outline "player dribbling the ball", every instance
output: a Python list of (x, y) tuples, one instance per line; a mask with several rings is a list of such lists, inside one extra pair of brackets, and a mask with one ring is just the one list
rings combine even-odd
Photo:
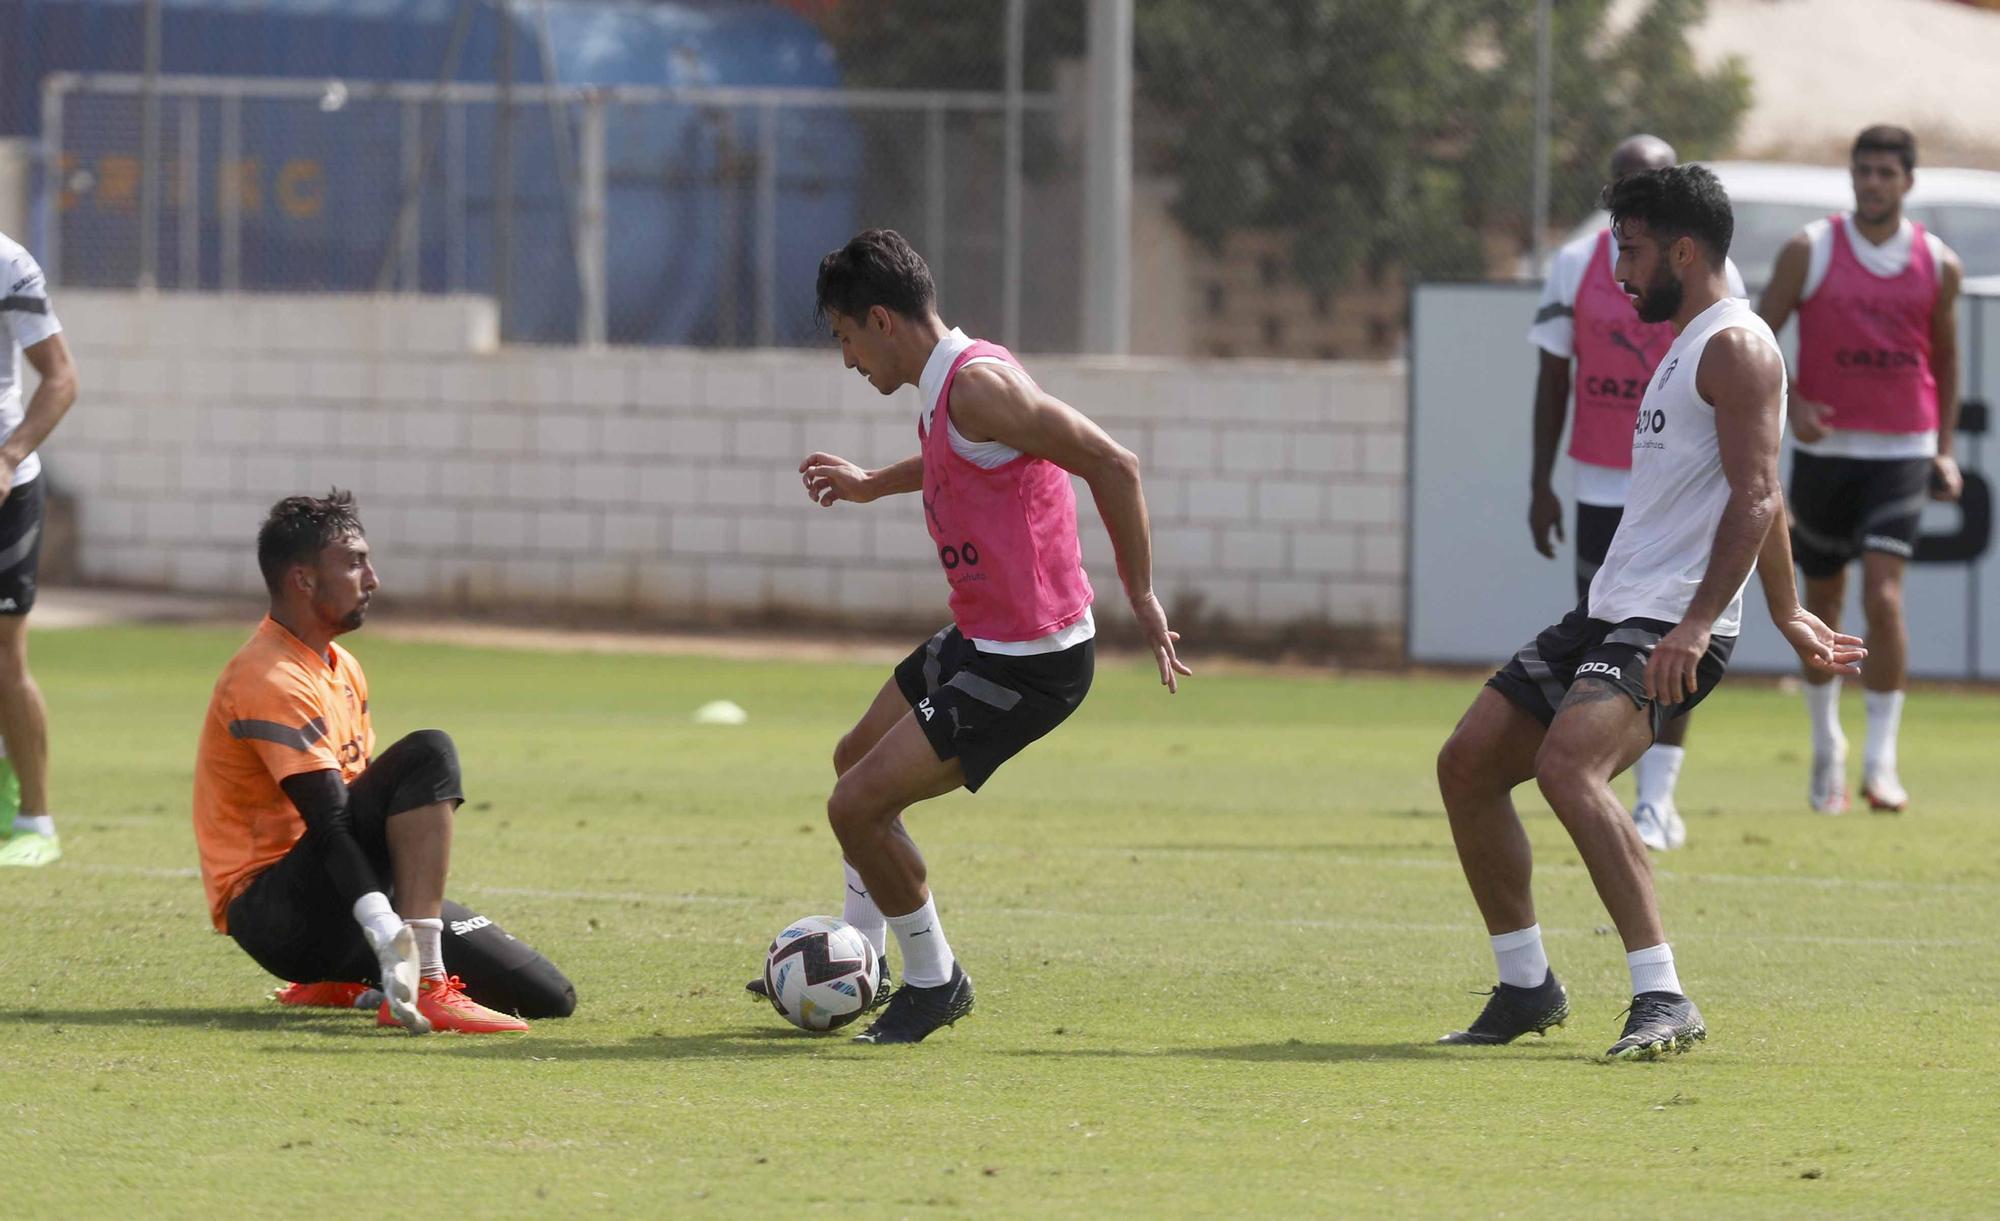
[(1150, 532), (1137, 459), (1085, 416), (1039, 388), (1007, 350), (945, 326), (936, 312), (934, 283), (923, 258), (894, 230), (867, 230), (821, 261), (815, 309), (840, 344), (844, 362), (886, 396), (909, 384), (920, 390), (919, 453), (872, 471), (833, 454), (814, 452), (799, 465), (806, 493), (824, 507), (916, 491), (951, 593), (952, 621), (907, 657), (835, 751), (836, 782), (827, 812), (846, 861), (844, 916), (881, 952), (892, 929), (902, 957), (903, 983), (859, 1042), (913, 1044), (972, 1010), (974, 988), (946, 940), (921, 856), (901, 818), (908, 806), (962, 788), (976, 792), (1001, 764), (1061, 723), (1082, 703), (1094, 675), (1092, 589), (1082, 566), (1071, 474), (1088, 484), (1113, 543), (1131, 610), (1170, 693), (1185, 674), (1164, 610), (1153, 592)]

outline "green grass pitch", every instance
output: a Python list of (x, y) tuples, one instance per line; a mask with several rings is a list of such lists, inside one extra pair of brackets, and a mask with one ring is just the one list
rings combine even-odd
[[(1575, 1010), (1568, 1028), (1508, 1049), (1441, 1049), (1430, 1041), (1475, 1015), (1493, 969), (1436, 800), (1431, 760), (1477, 679), (1199, 674), (1169, 699), (1140, 665), (1106, 663), (1090, 701), (1065, 728), (1004, 769), (983, 795), (947, 797), (912, 814), (953, 944), (979, 984), (978, 1012), (919, 1048), (875, 1049), (798, 1034), (741, 991), (771, 934), (798, 915), (838, 911), (839, 859), (822, 814), (832, 745), (887, 675), (884, 666), (496, 651), (350, 637), (369, 672), (379, 737), (441, 726), (459, 741), (471, 800), (459, 823), (452, 892), (551, 955), (579, 986), (580, 1013), (518, 1037), (406, 1037), (353, 1013), (284, 1011), (261, 998), (274, 982), (206, 924), (187, 809), (194, 744), (212, 680), (242, 632), (151, 627), (40, 632), (34, 662), (51, 707), (65, 861), (0, 878), (0, 1167), (8, 1216), (350, 1215), (441, 1206), (483, 1215), (1990, 1216), (2000, 1195), (1999, 821), (1991, 799), (2000, 698), (1919, 691), (1906, 714), (1902, 769), (1917, 801), (1910, 815), (1821, 818), (1804, 810), (1804, 718), (1796, 698), (1748, 681), (1725, 687), (1698, 716), (1681, 793), (1691, 847), (1658, 860), (1667, 927), (1712, 1037), (1690, 1056), (1657, 1064), (1602, 1064), (1628, 990), (1621, 951), (1560, 827), (1531, 792), (1521, 802), (1538, 855), (1540, 916)], [(750, 710), (745, 728), (697, 727), (688, 713), (716, 697)]]

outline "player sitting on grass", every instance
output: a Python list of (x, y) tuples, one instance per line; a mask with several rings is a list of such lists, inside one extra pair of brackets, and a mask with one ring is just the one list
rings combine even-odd
[(336, 489), (326, 498), (292, 497), (276, 504), (258, 534), (258, 563), (270, 592), (270, 613), (225, 668), (215, 686), (199, 742), (194, 791), (194, 823), (212, 921), (268, 971), (298, 983), (278, 994), (285, 1003), (354, 1005), (372, 983), (385, 993), (377, 1024), (474, 1033), (527, 1030), (523, 1017), (564, 1017), (575, 1009), (574, 989), (552, 963), (484, 917), (444, 898), (455, 812), (463, 799), (456, 747), (441, 730), (417, 730), (375, 757), (366, 679), (355, 658), (332, 639), (361, 626), (378, 583), (352, 496)]

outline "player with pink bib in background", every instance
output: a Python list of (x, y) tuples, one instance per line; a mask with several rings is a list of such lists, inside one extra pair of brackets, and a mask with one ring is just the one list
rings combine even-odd
[[(1535, 399), (1529, 525), (1536, 550), (1550, 559), (1563, 535), (1561, 503), (1554, 490), (1553, 475), (1569, 403), (1576, 404), (1569, 446), (1575, 499), (1575, 581), (1578, 600), (1582, 602), (1622, 520), (1631, 475), (1633, 438), (1639, 402), (1662, 356), (1675, 339), (1671, 324), (1640, 322), (1631, 296), (1613, 274), (1616, 253), (1610, 228), (1569, 241), (1554, 257), (1527, 340), (1540, 351)], [(1691, 714), (1664, 723), (1657, 739), (1633, 767), (1637, 790), (1631, 815), (1643, 843), (1653, 851), (1681, 848), (1687, 840), (1675, 797)], [(1609, 164), (1610, 181), (1676, 164), (1675, 149), (1656, 136), (1633, 135), (1614, 148)], [(1724, 260), (1730, 295), (1748, 296), (1733, 260)]]
[(1189, 670), (1178, 658), (1164, 610), (1153, 592), (1149, 521), (1136, 458), (1084, 415), (1040, 389), (1005, 348), (969, 337), (939, 320), (929, 267), (899, 233), (868, 229), (821, 261), (815, 308), (840, 344), (844, 362), (885, 396), (909, 385), (919, 390), (918, 454), (872, 471), (835, 455), (814, 452), (799, 465), (805, 492), (823, 507), (916, 491), (950, 594), (952, 621), (904, 660), (833, 754), (837, 780), (827, 811), (846, 860), (845, 918), (882, 951), (893, 929), (902, 960), (903, 986), (891, 990), (883, 966), (875, 1002), (887, 1006), (857, 1043), (914, 1043), (971, 1012), (973, 984), (947, 943), (922, 858), (900, 817), (908, 806), (962, 788), (976, 792), (1000, 765), (1064, 721), (1087, 695), (1094, 671), (1092, 589), (1082, 566), (1072, 474), (1088, 484), (1111, 539), (1132, 613), (1170, 693)]
[[(1758, 310), (1775, 331), (1796, 311), (1799, 317), (1798, 370), (1789, 414), (1796, 443), (1790, 500), (1795, 553), (1806, 578), (1804, 603), (1837, 631), (1845, 604), (1847, 567), (1859, 558), (1870, 655), (1862, 670), (1868, 729), (1861, 773), (1864, 800), (1876, 811), (1901, 812), (1910, 802), (1899, 775), (1897, 745), (1907, 678), (1908, 633), (1902, 605), (1905, 568), (1915, 554), (1925, 500), (1955, 501), (1963, 487), (1953, 448), (1958, 415), (1957, 301), (1964, 272), (1956, 255), (1902, 212), (1902, 200), (1914, 184), (1915, 138), (1903, 128), (1876, 125), (1860, 133), (1850, 154), (1855, 210), (1809, 224), (1781, 250)], [(1840, 677), (1805, 672), (1813, 748), (1808, 797), (1813, 810), (1836, 815), (1848, 809), (1847, 742), (1839, 721)]]

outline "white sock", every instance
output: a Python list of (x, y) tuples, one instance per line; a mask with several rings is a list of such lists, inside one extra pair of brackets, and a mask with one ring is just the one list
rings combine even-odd
[(927, 897), (922, 907), (906, 915), (886, 917), (886, 923), (894, 932), (902, 955), (903, 981), (907, 986), (932, 987), (946, 984), (951, 978), (954, 959), (938, 918), (933, 897)]
[(1811, 724), (1813, 749), (1816, 756), (1830, 755), (1845, 749), (1845, 737), (1840, 727), (1838, 713), (1841, 679), (1836, 677), (1823, 684), (1805, 684), (1805, 698)]
[(1626, 955), (1631, 976), (1634, 995), (1645, 992), (1666, 992), (1682, 994), (1670, 945), (1663, 943), (1631, 952)]
[(13, 831), (18, 834), (32, 833), (48, 836), (55, 836), (55, 826), (52, 816), (45, 814), (31, 816), (25, 813), (18, 813), (13, 820)]
[(446, 974), (442, 958), (441, 942), (443, 923), (441, 918), (418, 918), (405, 921), (413, 933), (418, 949), (420, 972), (425, 978), (442, 979)]
[(384, 892), (376, 891), (367, 893), (357, 899), (352, 906), (352, 914), (357, 923), (374, 934), (379, 940), (388, 941), (404, 923), (394, 911)]
[(1864, 692), (1867, 718), (1867, 731), (1863, 771), (1865, 776), (1896, 773), (1897, 768), (1897, 742), (1905, 692), (1900, 690), (1883, 692), (1869, 690)]
[(1497, 962), (1500, 982), (1517, 987), (1532, 988), (1541, 986), (1549, 972), (1549, 963), (1543, 946), (1539, 923), (1524, 929), (1491, 937), (1492, 948)]
[(1673, 805), (1674, 793), (1685, 752), (1683, 747), (1656, 744), (1643, 753), (1635, 765), (1638, 804)]
[(863, 880), (851, 864), (843, 861), (845, 876), (845, 889), (843, 907), (843, 920), (861, 932), (873, 946), (878, 956), (886, 951), (887, 928), (885, 917), (870, 895)]

